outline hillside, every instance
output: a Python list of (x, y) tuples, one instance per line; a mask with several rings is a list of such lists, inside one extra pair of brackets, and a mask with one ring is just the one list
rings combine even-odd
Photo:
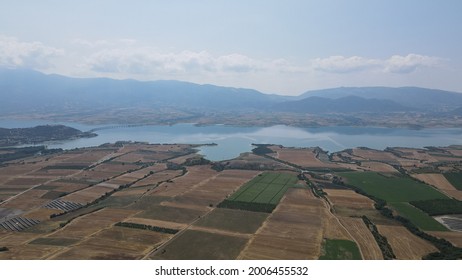
[(330, 99), (352, 96), (364, 98), (370, 98), (386, 100), (390, 100), (403, 106), (410, 107), (421, 110), (442, 111), (450, 110), (462, 106), (462, 94), (460, 93), (440, 90), (415, 87), (401, 87), (397, 88), (385, 87), (342, 87), (337, 88), (309, 91), (304, 93), (297, 98), (302, 99), (317, 96), (317, 97), (332, 98)]
[(0, 147), (12, 146), (26, 144), (30, 144), (39, 143), (47, 141), (63, 140), (67, 140), (85, 137), (92, 137), (97, 135), (89, 132), (83, 132), (77, 129), (70, 127), (62, 125), (43, 125), (30, 128), (14, 128), (12, 129), (0, 128)]
[[(454, 92), (412, 87), (395, 88), (379, 87), (339, 88), (311, 91), (296, 97), (265, 94), (252, 89), (235, 88), (212, 85), (202, 85), (179, 81), (151, 81), (119, 80), (104, 78), (73, 78), (57, 75), (48, 75), (30, 70), (0, 68), (0, 117), (9, 118), (23, 118), (87, 123), (92, 124), (172, 124), (186, 122), (204, 125), (219, 124), (253, 126), (265, 126), (283, 124), (303, 127), (310, 126), (366, 125), (373, 126), (416, 127), (458, 127), (462, 124), (457, 109), (462, 107), (462, 94)], [(308, 119), (305, 114), (311, 114)]]
[(37, 112), (47, 111), (56, 112), (61, 112), (69, 109), (76, 110), (100, 109), (118, 107), (147, 107), (152, 108), (170, 106), (188, 109), (211, 109), (218, 110), (222, 109), (237, 110), (261, 108), (280, 100), (285, 100), (285, 97), (263, 94), (253, 89), (242, 89), (209, 85), (201, 85), (178, 81), (150, 81), (146, 82), (133, 80), (118, 80), (103, 78), (72, 78), (56, 75), (46, 75), (35, 71), (19, 69), (0, 69), (0, 96), (3, 101), (0, 105), (1, 113), (15, 112), (22, 110)]
[(289, 101), (277, 104), (274, 108), (274, 110), (316, 114), (341, 113), (348, 114), (362, 112), (373, 112), (377, 113), (394, 112), (411, 111), (414, 109), (399, 104), (390, 100), (370, 99), (354, 96), (348, 96), (335, 99), (331, 99), (323, 97), (315, 96), (296, 101)]

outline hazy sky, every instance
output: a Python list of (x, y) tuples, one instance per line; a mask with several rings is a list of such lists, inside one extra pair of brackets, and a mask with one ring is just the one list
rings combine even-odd
[(112, 0), (46, 1), (0, 0), (0, 66), (30, 68), (49, 73), (55, 73), (79, 77), (95, 77), (132, 78), (142, 80), (171, 79), (228, 86), (254, 88), (264, 92), (297, 95), (307, 90), (343, 86), (417, 86), (462, 91), (462, 0), (321, 0), (317, 1), (301, 0), (210, 0), (118, 1)]

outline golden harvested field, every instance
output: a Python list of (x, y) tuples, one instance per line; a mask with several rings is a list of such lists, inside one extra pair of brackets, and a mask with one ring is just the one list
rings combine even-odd
[(164, 228), (180, 230), (186, 228), (188, 224), (171, 222), (167, 221), (157, 220), (152, 219), (140, 218), (131, 217), (131, 218), (126, 219), (122, 222), (127, 222), (132, 223), (153, 226)]
[(395, 226), (377, 225), (378, 230), (380, 234), (384, 235), (387, 239), (393, 250), (397, 258), (397, 259), (412, 260), (422, 259), (422, 257), (437, 250), (433, 245), (426, 241), (419, 238), (408, 231), (405, 227), (401, 226)]
[(92, 168), (93, 171), (98, 172), (107, 172), (114, 175), (119, 174), (126, 172), (130, 170), (138, 169), (140, 167), (138, 166), (133, 164), (125, 163), (116, 163), (113, 162), (109, 163), (104, 163)]
[(247, 181), (256, 176), (260, 172), (244, 171), (225, 171), (215, 174), (211, 177), (203, 181), (184, 191), (183, 193), (176, 196), (170, 201), (163, 202), (162, 205), (206, 211), (210, 210), (210, 205), (215, 206), (236, 190)]
[(147, 187), (140, 187), (124, 189), (120, 191), (118, 191), (111, 195), (111, 197), (116, 197), (133, 196), (137, 196), (139, 197), (148, 192), (151, 188), (150, 186), (145, 186)]
[[(249, 169), (258, 169), (279, 170), (283, 169), (285, 170), (294, 168), (290, 166), (261, 156), (256, 155), (252, 153), (243, 153), (235, 159), (230, 160), (226, 161), (226, 165), (231, 169), (238, 169), (242, 170)], [(270, 154), (274, 156), (276, 154)]]
[(131, 186), (134, 187), (150, 185), (155, 185), (159, 183), (160, 182), (166, 181), (174, 178), (182, 174), (182, 170), (164, 170), (166, 171), (161, 171), (153, 174), (146, 178), (139, 181), (133, 185)]
[(428, 153), (427, 150), (422, 149), (406, 148), (394, 148), (394, 150), (401, 152), (403, 157), (411, 159), (415, 159), (420, 161), (429, 162), (437, 162), (438, 160)]
[(140, 211), (136, 210), (121, 209), (109, 208), (104, 208), (104, 209), (88, 214), (82, 217), (77, 218), (68, 224), (64, 227), (60, 229), (48, 236), (48, 237), (69, 238), (84, 238), (101, 230), (107, 228), (111, 226), (115, 223), (122, 220), (134, 215)]
[(445, 190), (444, 192), (448, 194), (450, 196), (458, 200), (462, 201), (462, 191), (456, 190)]
[(170, 159), (169, 162), (170, 162), (178, 164), (183, 164), (189, 159), (195, 158), (199, 158), (201, 157), (194, 153), (193, 154), (189, 154), (184, 156), (176, 157), (178, 158)]
[(428, 184), (436, 187), (441, 190), (456, 190), (451, 184), (444, 176), (444, 175), (436, 173), (433, 173), (429, 174), (412, 174), (412, 178), (413, 177)]
[(207, 164), (203, 166), (193, 166), (189, 168), (187, 174), (181, 177), (173, 179), (171, 183), (164, 184), (159, 188), (154, 190), (150, 195), (155, 195), (168, 196), (173, 197), (182, 194), (195, 188), (204, 181), (209, 179), (219, 173), (211, 169)]
[(351, 235), (341, 223), (340, 223), (338, 218), (331, 213), (326, 209), (325, 210), (325, 214), (323, 215), (324, 219), (324, 227), (323, 238), (328, 239), (349, 240), (353, 240), (352, 236)]
[(46, 178), (40, 177), (27, 177), (23, 176), (25, 177), (17, 177), (8, 181), (9, 186), (10, 185), (14, 185), (25, 186), (25, 185), (29, 186), (33, 187), (31, 186), (39, 185), (48, 181), (53, 177), (44, 177)]
[(382, 260), (383, 258), (382, 253), (374, 238), (372, 234), (365, 224), (361, 218), (355, 218), (343, 217), (339, 219), (341, 222), (352, 236), (356, 242), (359, 247), (364, 259), (375, 260)]
[(353, 155), (361, 158), (367, 160), (373, 161), (377, 161), (396, 164), (398, 163), (399, 158), (392, 154), (391, 153), (377, 150), (370, 149), (356, 148), (352, 151)]
[(11, 260), (34, 260), (43, 259), (52, 254), (60, 249), (59, 247), (53, 246), (36, 245), (30, 244), (23, 245), (8, 247), (9, 251), (0, 253), (0, 259)]
[(328, 195), (328, 199), (335, 205), (342, 207), (359, 208), (374, 208), (374, 201), (365, 196), (359, 194), (352, 190), (340, 189), (323, 189)]
[(277, 207), (240, 254), (238, 259), (318, 259), (320, 253), (323, 234), (323, 222), (322, 215), (325, 206), (320, 200), (311, 198), (310, 190), (304, 189), (289, 189), (284, 197)]
[(25, 244), (33, 240), (39, 236), (39, 235), (34, 233), (20, 232), (13, 232), (15, 233), (8, 232), (8, 234), (4, 236), (0, 236), (1, 245), (9, 247)]
[(0, 176), (13, 177), (19, 175), (28, 174), (26, 173), (32, 172), (41, 168), (41, 166), (37, 166), (32, 164), (26, 164), (24, 165), (12, 165), (0, 168)]
[(448, 149), (448, 151), (452, 154), (456, 156), (462, 157), (462, 149)]
[(2, 204), (2, 208), (9, 208), (18, 209), (26, 211), (42, 205), (50, 201), (49, 199), (45, 199), (39, 198), (43, 195), (49, 191), (44, 190), (40, 190), (32, 189)]
[(371, 161), (362, 161), (361, 163), (361, 167), (363, 167), (363, 169), (368, 171), (385, 172), (398, 172), (396, 169), (389, 165), (384, 163)]
[(211, 210), (207, 209), (194, 209), (182, 207), (181, 208), (177, 207), (160, 205), (151, 205), (149, 208), (141, 212), (134, 217), (139, 218), (157, 220), (161, 220), (169, 222), (180, 223), (184, 223), (188, 224), (193, 222)]
[(43, 208), (39, 208), (34, 210), (33, 210), (22, 216), (26, 218), (39, 220), (41, 221), (49, 219), (50, 215), (59, 213), (63, 212), (62, 210)]
[(106, 187), (98, 185), (96, 185), (73, 193), (65, 196), (61, 199), (68, 201), (84, 204), (84, 205), (93, 201), (109, 192), (113, 190), (113, 188)]
[(64, 160), (61, 162), (66, 162), (79, 163), (91, 165), (91, 164), (99, 161), (112, 153), (114, 151), (111, 149), (106, 149), (90, 148), (88, 152), (80, 153), (74, 157)]
[(316, 149), (309, 148), (283, 148), (272, 146), (271, 149), (277, 153), (277, 158), (281, 160), (289, 162), (300, 166), (307, 167), (337, 167), (335, 163), (324, 162), (317, 158), (317, 153)]
[(77, 182), (72, 182), (68, 181), (64, 182), (65, 181), (54, 181), (46, 184), (46, 186), (54, 187), (53, 188), (53, 190), (63, 192), (71, 193), (82, 189), (88, 187), (88, 183), (84, 183), (76, 181)]

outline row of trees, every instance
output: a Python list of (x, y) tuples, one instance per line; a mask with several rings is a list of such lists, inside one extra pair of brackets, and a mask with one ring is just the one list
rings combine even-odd
[(124, 227), (139, 229), (148, 230), (163, 233), (172, 234), (176, 234), (179, 230), (161, 227), (154, 226), (141, 224), (126, 222), (119, 222), (114, 225)]

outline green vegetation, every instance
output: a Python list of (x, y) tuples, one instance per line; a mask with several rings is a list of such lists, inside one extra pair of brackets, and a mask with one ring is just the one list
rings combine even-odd
[(114, 225), (116, 226), (125, 227), (138, 229), (147, 230), (163, 233), (172, 234), (176, 234), (179, 230), (160, 227), (148, 225), (134, 223), (124, 222), (119, 222)]
[(348, 240), (340, 240), (326, 239), (323, 243), (323, 255), (318, 259), (323, 260), (362, 260), (361, 255), (359, 250), (355, 242)]
[(462, 191), (462, 173), (460, 172), (458, 173), (447, 173), (443, 174), (446, 179), (457, 189)]
[(28, 243), (30, 244), (43, 245), (62, 246), (64, 247), (72, 245), (80, 241), (79, 239), (65, 238), (38, 238)]
[(385, 260), (389, 260), (397, 258), (396, 257), (393, 251), (391, 246), (388, 242), (387, 238), (379, 233), (377, 228), (375, 224), (366, 216), (362, 216), (363, 221), (369, 229), (374, 237), (380, 249)]
[(436, 200), (414, 201), (409, 203), (430, 215), (435, 215), (456, 214), (462, 214), (462, 201), (457, 200), (453, 199), (449, 200), (445, 199), (434, 199)]
[(347, 179), (349, 184), (357, 187), (369, 194), (373, 196), (384, 200), (387, 202), (407, 202), (420, 200), (443, 199), (449, 199), (449, 198), (431, 187), (407, 177), (399, 176), (385, 176), (375, 172), (345, 172), (338, 174)]
[(391, 205), (399, 214), (401, 216), (412, 221), (412, 223), (423, 230), (432, 231), (447, 231), (448, 229), (424, 212), (407, 203), (391, 203)]
[(384, 215), (393, 219), (393, 213), (385, 206), (389, 203), (399, 214), (408, 219), (415, 225), (425, 230), (448, 230), (427, 214), (412, 206), (407, 202), (416, 201), (420, 201), (440, 199), (450, 201), (451, 199), (429, 186), (407, 177), (401, 176), (385, 176), (375, 172), (346, 172), (338, 174), (347, 179), (349, 184), (358, 192), (366, 195), (376, 201), (375, 207)]
[(294, 186), (297, 181), (297, 177), (295, 175), (284, 173), (264, 173), (254, 178), (245, 184), (229, 198), (220, 203), (217, 207), (224, 208), (237, 209), (260, 212), (272, 212), (289, 187)]
[(268, 149), (269, 144), (252, 144), (252, 145), (257, 147), (253, 149), (252, 148), (252, 152), (257, 155), (264, 155), (274, 153), (274, 151), (269, 148)]
[[(0, 159), (0, 163), (19, 159), (27, 157), (36, 155), (37, 154), (42, 154), (42, 155), (55, 153), (58, 152), (62, 152), (62, 149), (48, 149), (44, 146), (32, 146), (34, 147), (14, 148), (0, 148)], [(0, 147), (2, 144), (0, 140), (0, 142)]]

